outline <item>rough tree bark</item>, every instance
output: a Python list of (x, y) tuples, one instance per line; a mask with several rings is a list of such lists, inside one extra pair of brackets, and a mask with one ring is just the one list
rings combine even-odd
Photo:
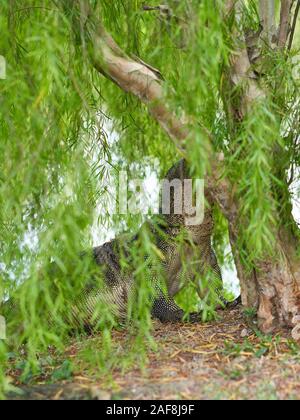
[[(207, 192), (219, 206), (229, 223), (230, 238), (242, 291), (242, 298), (244, 306), (258, 308), (258, 322), (262, 332), (272, 332), (276, 326), (291, 327), (293, 339), (300, 339), (300, 301), (299, 296), (300, 276), (300, 265), (295, 250), (298, 245), (298, 237), (290, 230), (279, 227), (274, 233), (276, 240), (275, 259), (267, 255), (255, 263), (256, 269), (248, 272), (243, 265), (236, 245), (239, 237), (243, 232), (243, 224), (246, 220), (240, 220), (241, 199), (233, 193), (234, 189), (229, 180), (223, 176), (223, 155), (214, 154), (212, 146), (210, 151), (211, 171), (207, 174), (206, 183)], [(120, 48), (89, 9), (86, 1), (74, 0), (72, 7), (77, 7), (77, 21), (74, 26), (76, 30), (84, 28), (86, 36), (90, 43), (90, 52), (95, 68), (125, 91), (134, 95), (147, 105), (151, 114), (176, 144), (184, 152), (183, 145), (191, 134), (187, 121), (180, 120), (169, 107), (164, 96), (163, 82), (159, 71), (141, 61), (128, 57)], [(233, 87), (241, 84), (246, 87), (238, 105), (229, 105), (230, 118), (234, 124), (244, 118), (252, 105), (267, 94), (260, 88), (253, 75), (245, 37), (244, 42), (239, 41), (228, 73), (228, 83)], [(288, 39), (292, 0), (282, 0), (281, 16), (278, 40), (278, 48), (285, 48)], [(274, 15), (272, 9), (264, 10), (264, 0), (261, 0), (262, 23), (269, 26), (263, 29), (262, 34), (270, 34)], [(237, 0), (228, 0), (225, 6), (225, 14), (233, 13), (238, 5)], [(230, 94), (226, 99), (231, 103)], [(204, 132), (205, 135), (210, 137), (210, 133)]]
[[(243, 302), (255, 303), (256, 298), (258, 298), (258, 321), (260, 329), (264, 332), (272, 332), (277, 325), (291, 327), (293, 337), (298, 340), (300, 336), (300, 309), (299, 288), (300, 284), (299, 269), (299, 260), (296, 255), (296, 250), (299, 244), (298, 233), (294, 230), (279, 226), (273, 233), (276, 239), (274, 252), (275, 258), (266, 254), (259, 261), (254, 261), (255, 269), (252, 273), (245, 272), (244, 267), (237, 262), (240, 269), (239, 275), (242, 280), (245, 276), (248, 281), (243, 286)], [(235, 36), (238, 41), (235, 53), (232, 57), (231, 67), (228, 72), (229, 94), (223, 93), (229, 106), (230, 117), (236, 124), (243, 120), (256, 102), (268, 95), (267, 91), (262, 89), (259, 84), (259, 76), (253, 73), (251, 59), (249, 52), (253, 45), (247, 45), (247, 38), (241, 39), (243, 35), (236, 30)], [(256, 47), (258, 48), (262, 38), (264, 42), (269, 41), (269, 47), (273, 46), (274, 11), (270, 0), (267, 7), (265, 0), (261, 0), (260, 4), (261, 20), (262, 24), (266, 25), (261, 32), (261, 37), (257, 36)], [(288, 39), (291, 16), (292, 0), (281, 0), (281, 13), (278, 40), (277, 44), (279, 48), (285, 48)], [(231, 100), (230, 93), (238, 86), (243, 86), (243, 93), (238, 102)], [(238, 15), (240, 3), (229, 0), (227, 12)], [(291, 212), (288, 216), (290, 220), (285, 225), (295, 226)], [(236, 225), (248, 222), (239, 220), (238, 216), (233, 225), (236, 230)], [(236, 197), (237, 208), (243, 202)], [(279, 224), (279, 214), (274, 216)], [(235, 232), (231, 236), (235, 242)], [(283, 174), (283, 182), (287, 183)], [(239, 216), (239, 209), (235, 213)], [(239, 229), (241, 235), (243, 229)], [(260, 57), (255, 56), (256, 60)]]
[(275, 0), (260, 0), (259, 5), (259, 11), (261, 19), (262, 28), (263, 34), (264, 39), (266, 40), (270, 43), (272, 42), (272, 38), (275, 33)]

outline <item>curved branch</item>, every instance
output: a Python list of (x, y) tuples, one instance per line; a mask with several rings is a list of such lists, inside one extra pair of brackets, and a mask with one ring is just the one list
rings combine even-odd
[(142, 62), (131, 59), (124, 54), (120, 55), (118, 50), (114, 46), (115, 44), (112, 38), (106, 33), (104, 37), (104, 28), (100, 29), (101, 34), (95, 34), (93, 41), (95, 46), (93, 59), (95, 68), (100, 72), (107, 76), (123, 90), (136, 96), (145, 104), (149, 107), (150, 112), (172, 139), (178, 143), (185, 139), (188, 135), (188, 131), (184, 124), (169, 110), (165, 102), (161, 78), (159, 78), (159, 72)]

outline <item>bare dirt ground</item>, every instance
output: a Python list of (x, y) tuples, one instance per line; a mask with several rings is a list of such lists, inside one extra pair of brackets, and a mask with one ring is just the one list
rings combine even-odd
[[(112, 376), (109, 381), (98, 378), (85, 364), (77, 365), (69, 380), (51, 384), (47, 383), (47, 378), (42, 378), (31, 386), (22, 386), (23, 395), (10, 395), (14, 398), (41, 399), (130, 399), (138, 400), (147, 399), (233, 399), (300, 399), (300, 353), (298, 345), (289, 340), (283, 333), (272, 337), (258, 336), (250, 330), (239, 308), (221, 314), (221, 320), (205, 324), (162, 324), (157, 321), (154, 325), (154, 338), (158, 345), (158, 351), (150, 351), (147, 365), (144, 370), (132, 368), (125, 372), (118, 369), (113, 370)], [(74, 342), (70, 347), (66, 356), (71, 360), (77, 360), (82, 347)], [(114, 331), (114, 338), (121, 347), (126, 340), (126, 331)], [(88, 338), (89, 345), (96, 353), (99, 346), (99, 337)]]

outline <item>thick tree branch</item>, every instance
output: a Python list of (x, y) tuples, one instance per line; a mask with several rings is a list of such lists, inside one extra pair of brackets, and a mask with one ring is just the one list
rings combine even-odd
[(264, 39), (265, 39), (270, 43), (272, 42), (272, 38), (274, 33), (275, 25), (275, 0), (260, 0), (259, 5), (260, 18), (262, 26), (263, 26), (263, 33)]
[(92, 60), (95, 67), (98, 71), (117, 85), (124, 91), (132, 94), (139, 98), (148, 108), (152, 115), (173, 140), (176, 144), (178, 148), (182, 150), (182, 144), (189, 134), (189, 129), (185, 121), (181, 121), (168, 107), (166, 103), (163, 86), (163, 79), (159, 71), (137, 58), (134, 59), (130, 57), (119, 47), (111, 36), (107, 32), (99, 19), (96, 19), (87, 2), (82, 0), (75, 0), (70, 3), (70, 0), (64, 0), (65, 7), (71, 8), (72, 12), (74, 32), (78, 31), (78, 27), (84, 27), (85, 33), (85, 37), (89, 43), (89, 49)]
[[(239, 0), (227, 0), (226, 7), (227, 12), (236, 14), (236, 23), (233, 29), (232, 38), (234, 41), (234, 54), (232, 54), (228, 78), (229, 78), (230, 90), (232, 92), (237, 88), (242, 88), (242, 94), (240, 98), (240, 102), (237, 107), (232, 106), (229, 100), (229, 109), (232, 115), (233, 119), (242, 120), (251, 108), (254, 102), (265, 97), (265, 93), (259, 87), (256, 76), (253, 71), (248, 52), (246, 39), (245, 35), (239, 26), (242, 14), (243, 3)], [(259, 35), (256, 41), (257, 43), (259, 40)]]
[(291, 12), (293, 4), (293, 0), (281, 0), (280, 24), (279, 29), (278, 42), (278, 46), (281, 48), (285, 48), (290, 30), (291, 16)]
[(164, 93), (161, 79), (158, 76), (158, 71), (156, 71), (149, 66), (142, 62), (134, 60), (124, 55), (120, 55), (118, 49), (114, 48), (114, 41), (106, 33), (103, 38), (104, 31), (102, 27), (100, 34), (95, 35), (94, 40), (95, 49), (94, 60), (95, 67), (102, 73), (109, 76), (119, 87), (125, 91), (133, 94), (149, 107), (150, 112), (172, 139), (176, 142), (177, 146), (187, 137), (189, 132), (187, 127), (168, 109), (164, 99)]

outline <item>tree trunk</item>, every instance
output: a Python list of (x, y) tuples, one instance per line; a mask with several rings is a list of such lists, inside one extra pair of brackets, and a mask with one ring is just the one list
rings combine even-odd
[[(256, 308), (259, 328), (265, 333), (273, 332), (276, 327), (291, 327), (293, 339), (300, 340), (300, 262), (296, 252), (299, 245), (298, 228), (295, 224), (291, 213), (285, 212), (286, 220), (282, 220), (282, 215), (279, 208), (273, 219), (278, 221), (278, 226), (274, 228), (275, 245), (272, 255), (265, 254), (258, 260), (252, 262), (254, 267), (250, 272), (245, 266), (241, 260), (239, 251), (233, 253), (241, 285), (243, 305)], [(232, 57), (231, 65), (228, 71), (227, 85), (222, 93), (229, 121), (233, 132), (238, 124), (246, 117), (256, 103), (268, 96), (268, 91), (262, 90), (258, 82), (258, 77), (252, 70), (250, 47), (247, 43), (247, 38), (235, 27), (233, 35), (237, 40), (235, 53)], [(238, 249), (236, 245), (243, 232), (247, 227), (247, 218), (239, 219), (240, 209), (243, 205), (243, 198), (235, 195), (228, 206), (223, 207), (223, 211), (229, 222), (230, 239), (233, 250)], [(260, 0), (261, 22), (266, 26), (262, 28), (261, 35), (264, 43), (269, 39), (270, 47), (273, 42), (271, 35), (274, 23), (273, 3)], [(282, 0), (278, 45), (279, 48), (284, 48), (288, 39), (288, 24), (290, 20), (292, 1)], [(239, 14), (241, 4), (228, 0), (227, 13)], [(288, 186), (286, 186), (284, 196), (280, 198), (286, 206), (290, 201)], [(238, 88), (242, 92), (238, 101), (230, 95)], [(280, 178), (285, 184), (286, 172), (283, 167)], [(255, 43), (258, 48), (260, 40), (259, 35)], [(251, 249), (247, 249), (248, 252), (251, 256)], [(253, 35), (251, 40), (253, 49)], [(287, 228), (283, 226), (289, 226), (294, 228)], [(231, 189), (227, 185), (227, 191)]]
[[(208, 188), (227, 219), (229, 224), (229, 235), (241, 288), (242, 302), (245, 307), (257, 309), (258, 325), (262, 332), (270, 333), (279, 327), (285, 327), (292, 328), (293, 339), (300, 340), (300, 262), (296, 252), (299, 242), (294, 234), (279, 226), (276, 235), (276, 246), (273, 256), (266, 255), (254, 263), (256, 267), (249, 270), (243, 263), (240, 252), (240, 248), (237, 244), (239, 237), (243, 235), (243, 231), (248, 225), (240, 220), (239, 205), (243, 205), (243, 199), (229, 196), (230, 187), (228, 181), (224, 180), (217, 183), (213, 182), (209, 179)], [(295, 223), (291, 216), (291, 223)]]

